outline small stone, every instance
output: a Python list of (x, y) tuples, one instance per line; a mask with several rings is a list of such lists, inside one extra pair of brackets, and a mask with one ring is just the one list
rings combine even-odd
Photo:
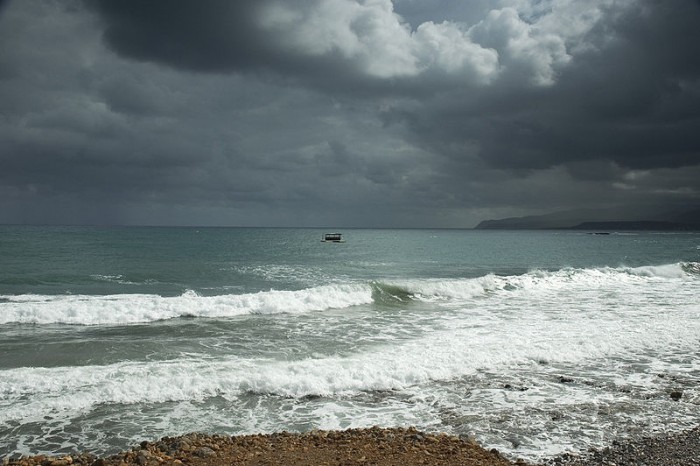
[(68, 462), (66, 459), (62, 458), (61, 459), (57, 459), (51, 462), (50, 465), (51, 466), (68, 466), (73, 462)]
[(679, 401), (681, 398), (684, 392), (676, 390), (678, 391), (672, 391), (670, 394), (671, 399), (674, 401)]
[(209, 457), (216, 456), (216, 452), (212, 449), (208, 447), (201, 447), (196, 450), (192, 453), (196, 456), (203, 458), (207, 458)]

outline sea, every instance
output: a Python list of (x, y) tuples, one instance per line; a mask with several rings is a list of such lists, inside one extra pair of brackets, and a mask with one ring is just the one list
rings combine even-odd
[(343, 229), (344, 244), (319, 241), (334, 229), (5, 226), (0, 226), (0, 457), (89, 451), (103, 456), (126, 450), (143, 441), (193, 432), (234, 435), (371, 427), (409, 427), (470, 438), (511, 458), (535, 460), (567, 452), (580, 453), (616, 440), (694, 428), (700, 418), (700, 232), (617, 232)]

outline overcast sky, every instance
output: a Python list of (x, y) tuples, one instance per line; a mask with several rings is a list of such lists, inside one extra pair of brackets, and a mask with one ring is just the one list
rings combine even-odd
[(677, 210), (700, 205), (700, 1), (692, 0), (107, 0), (20, 0), (0, 2), (0, 223), (386, 227), (472, 227), (481, 220), (582, 208), (617, 208), (626, 215), (651, 206)]

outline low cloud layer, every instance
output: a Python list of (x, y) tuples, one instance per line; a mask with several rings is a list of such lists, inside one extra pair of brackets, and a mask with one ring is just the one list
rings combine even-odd
[(273, 0), (184, 2), (120, 0), (78, 1), (7, 1), (0, 9), (0, 222), (339, 226), (470, 227), (482, 219), (571, 209), (620, 207), (628, 215), (651, 205), (666, 209), (694, 208), (700, 201), (700, 64), (695, 45), (700, 42), (700, 1), (678, 0), (667, 2), (619, 0), (478, 1), (457, 3), (440, 0), (306, 0), (293, 3)]

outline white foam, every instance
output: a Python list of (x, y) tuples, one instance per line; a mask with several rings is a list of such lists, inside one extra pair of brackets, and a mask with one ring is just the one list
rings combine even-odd
[(637, 268), (621, 267), (616, 268), (608, 267), (583, 269), (567, 268), (554, 271), (534, 270), (523, 275), (501, 276), (490, 274), (481, 277), (466, 279), (440, 279), (404, 281), (396, 284), (406, 289), (418, 299), (428, 301), (467, 300), (486, 297), (498, 292), (509, 293), (518, 290), (533, 292), (550, 291), (575, 288), (579, 289), (609, 287), (621, 289), (637, 286), (641, 284), (691, 282), (698, 278), (686, 270), (696, 270), (699, 266), (694, 263), (676, 263), (667, 265), (635, 267)]
[[(176, 297), (165, 297), (147, 294), (129, 294), (102, 296), (72, 295), (49, 296), (37, 295), (14, 295), (0, 296), (0, 324), (16, 323), (94, 325), (116, 325), (148, 322), (184, 316), (205, 317), (228, 317), (251, 314), (300, 313), (372, 303), (372, 287), (368, 284), (352, 284), (336, 284), (314, 287), (296, 291), (272, 291), (244, 294), (234, 294), (204, 297), (190, 291)], [(563, 269), (555, 271), (535, 270), (522, 275), (502, 276), (491, 274), (477, 278), (448, 280), (428, 279), (392, 283), (406, 289), (417, 299), (430, 302), (463, 303), (496, 295), (503, 299), (512, 299), (511, 294), (516, 291), (534, 294), (550, 293), (565, 289), (584, 293), (590, 289), (608, 288), (618, 293), (626, 293), (633, 289), (639, 291), (639, 286), (673, 286), (678, 283), (698, 280), (698, 274), (692, 272), (698, 269), (697, 263), (677, 263), (659, 266), (575, 269)]]
[(293, 361), (256, 358), (188, 359), (153, 362), (125, 362), (103, 366), (43, 368), (18, 368), (0, 372), (0, 421), (21, 420), (47, 412), (82, 411), (100, 404), (125, 404), (191, 400), (200, 400), (214, 396), (234, 398), (244, 392), (299, 397), (308, 395), (341, 396), (367, 391), (401, 390), (433, 381), (447, 381), (473, 374), (482, 369), (504, 371), (517, 366), (535, 366), (543, 361), (550, 363), (589, 363), (612, 356), (634, 358), (637, 354), (666, 353), (688, 354), (696, 347), (700, 326), (697, 305), (678, 306), (673, 320), (651, 305), (633, 301), (627, 305), (625, 313), (619, 315), (605, 307), (605, 297), (579, 296), (571, 301), (534, 302), (522, 293), (518, 299), (521, 305), (515, 317), (509, 314), (511, 304), (501, 300), (483, 301), (480, 308), (453, 311), (462, 314), (460, 320), (451, 319), (449, 328), (428, 332), (419, 338), (398, 343), (389, 342), (346, 356), (317, 356)]
[(49, 296), (35, 295), (2, 296), (4, 302), (0, 302), (0, 324), (17, 323), (90, 325), (109, 324), (116, 325), (148, 322), (185, 316), (208, 317), (229, 317), (250, 314), (300, 313), (353, 306), (372, 302), (371, 289), (368, 285), (354, 284), (337, 284), (292, 291), (271, 291), (247, 294), (203, 297), (189, 290), (179, 297), (165, 297), (147, 294), (131, 294), (100, 296), (74, 295)]
[(674, 263), (676, 264), (671, 264), (656, 266), (647, 266), (625, 269), (624, 270), (629, 273), (637, 276), (674, 279), (688, 279), (691, 277), (683, 267), (696, 268), (697, 270), (698, 263)]

